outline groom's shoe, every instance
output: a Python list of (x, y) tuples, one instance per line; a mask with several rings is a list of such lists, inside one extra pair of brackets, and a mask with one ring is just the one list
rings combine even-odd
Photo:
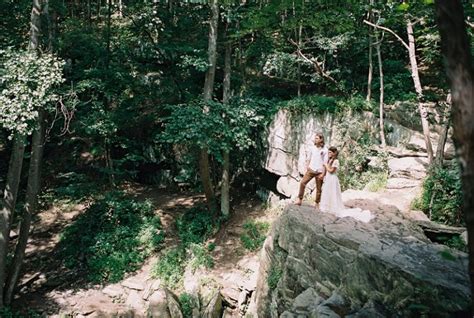
[(296, 205), (301, 206), (302, 202), (303, 201), (299, 198), (297, 198), (294, 203)]

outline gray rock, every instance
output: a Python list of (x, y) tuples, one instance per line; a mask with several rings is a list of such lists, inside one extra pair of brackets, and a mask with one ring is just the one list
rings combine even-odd
[(322, 299), (313, 288), (308, 288), (302, 293), (296, 297), (294, 301), (292, 306), (295, 311), (309, 311), (311, 306), (312, 307), (316, 308), (323, 300)]
[(223, 311), (223, 303), (221, 295), (219, 292), (216, 292), (209, 303), (206, 307), (203, 312), (202, 318), (221, 318)]
[(167, 296), (165, 291), (160, 289), (155, 291), (154, 291), (148, 300), (147, 315), (147, 317), (156, 317), (171, 318), (168, 308)]
[(154, 279), (147, 282), (144, 290), (142, 294), (142, 298), (145, 300), (149, 300), (148, 299), (154, 291), (158, 290), (161, 284), (161, 281), (158, 279)]
[[(299, 185), (299, 181), (294, 178), (290, 176), (283, 176), (278, 179), (277, 184), (277, 191), (287, 197), (296, 197), (296, 196), (298, 192)], [(315, 188), (315, 184), (313, 179), (312, 182), (308, 183), (307, 187), (311, 190)]]
[(402, 178), (415, 179), (419, 180), (425, 177), (426, 173), (426, 168), (428, 163), (426, 158), (414, 157), (406, 157), (404, 158), (393, 158), (388, 160), (388, 163), (390, 175), (391, 178)]
[(238, 305), (238, 301), (240, 292), (236, 289), (231, 287), (226, 287), (222, 289), (221, 288), (220, 293), (221, 295), (223, 300), (227, 305), (228, 306), (232, 308), (236, 308)]
[(468, 232), (466, 231), (464, 231), (460, 236), (463, 241), (467, 246), (468, 243)]
[(145, 304), (143, 299), (142, 298), (140, 293), (136, 290), (130, 290), (130, 291), (126, 300), (125, 303), (126, 306), (136, 311), (140, 311), (144, 309), (145, 308)]
[(387, 183), (386, 188), (389, 189), (400, 189), (411, 188), (416, 187), (420, 185), (421, 181), (405, 178), (391, 178), (387, 180)]
[[(448, 251), (455, 261), (448, 261), (442, 256), (447, 253), (445, 247), (428, 241), (418, 226), (405, 219), (390, 207), (382, 206), (373, 208), (385, 211), (369, 223), (362, 223), (349, 218), (337, 219), (330, 215), (322, 213), (314, 213), (310, 207), (294, 207), (290, 205), (274, 224), (271, 232), (264, 244), (261, 254), (261, 261), (256, 293), (257, 312), (263, 316), (279, 315), (286, 311), (290, 311), (295, 300), (300, 293), (312, 287), (319, 295), (329, 299), (326, 307), (339, 313), (343, 310), (346, 302), (355, 308), (360, 307), (370, 299), (383, 304), (389, 308), (397, 308), (397, 312), (403, 316), (410, 314), (409, 303), (425, 304), (435, 314), (448, 314), (468, 309), (470, 302), (470, 289), (467, 271), (467, 254), (452, 250)], [(268, 285), (268, 276), (278, 277), (278, 284), (270, 289)], [(345, 300), (341, 301), (333, 293), (336, 289)], [(275, 268), (281, 268), (281, 273), (276, 273)]]
[(141, 280), (134, 277), (132, 277), (125, 280), (121, 283), (122, 286), (130, 289), (137, 290), (141, 291), (145, 289), (145, 282)]
[(316, 308), (317, 309), (312, 310), (309, 316), (311, 318), (340, 318), (340, 316), (329, 307), (325, 305), (321, 305)]
[(321, 305), (322, 306), (326, 306), (330, 308), (332, 310), (340, 313), (343, 312), (345, 313), (350, 305), (344, 297), (345, 296), (341, 295), (337, 290), (332, 293), (331, 297), (324, 301)]
[(116, 284), (112, 284), (107, 286), (102, 290), (103, 293), (112, 298), (118, 298), (125, 294), (124, 290), (120, 285)]
[(168, 308), (171, 318), (183, 318), (183, 315), (177, 298), (170, 290), (166, 289), (165, 288), (167, 302), (168, 304)]

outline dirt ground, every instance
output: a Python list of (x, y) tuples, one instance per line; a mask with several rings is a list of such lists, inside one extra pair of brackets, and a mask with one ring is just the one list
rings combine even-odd
[[(90, 284), (83, 278), (84, 274), (80, 269), (72, 270), (65, 268), (62, 264), (57, 247), (62, 230), (76, 219), (87, 208), (90, 203), (54, 206), (38, 214), (33, 227), (26, 253), (25, 263), (23, 269), (24, 273), (12, 308), (30, 316), (32, 312), (49, 317), (76, 307), (90, 308), (91, 302), (101, 307), (116, 306), (110, 298), (100, 292), (103, 286)], [(221, 228), (215, 237), (210, 240), (217, 246), (212, 254), (215, 266), (212, 270), (207, 271), (206, 275), (219, 284), (222, 288), (226, 288), (225, 284), (232, 284), (229, 277), (235, 269), (237, 264), (246, 264), (246, 266), (254, 266), (258, 260), (256, 253), (252, 253), (244, 249), (240, 242), (240, 235), (243, 230), (243, 224), (249, 219), (271, 222), (277, 216), (276, 212), (265, 209), (264, 205), (256, 198), (233, 198), (231, 217)], [(148, 199), (152, 201), (160, 218), (166, 234), (165, 246), (172, 246), (178, 242), (174, 220), (186, 209), (205, 200), (203, 195), (186, 192), (172, 193), (162, 189), (134, 184), (129, 184), (124, 187), (125, 191), (141, 200)], [(140, 270), (127, 276), (134, 275), (148, 277), (152, 266), (157, 256), (152, 256), (144, 264)], [(83, 310), (82, 315), (87, 316), (87, 310)]]

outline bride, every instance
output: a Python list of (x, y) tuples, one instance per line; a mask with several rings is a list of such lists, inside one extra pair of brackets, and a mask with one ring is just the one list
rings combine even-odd
[(343, 205), (340, 183), (337, 175), (338, 167), (339, 169), (338, 151), (336, 147), (330, 147), (328, 150), (329, 161), (324, 165), (326, 169), (326, 174), (322, 188), (322, 192), (320, 205), (320, 209), (322, 212), (331, 213), (339, 217), (352, 217), (364, 222), (369, 222), (373, 217), (370, 211), (357, 208), (347, 208)]

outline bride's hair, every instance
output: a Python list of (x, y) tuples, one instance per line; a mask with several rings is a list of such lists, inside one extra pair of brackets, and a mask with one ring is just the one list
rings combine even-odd
[(338, 149), (336, 147), (332, 146), (328, 148), (328, 151), (330, 151), (334, 153), (334, 157), (329, 160), (329, 164), (333, 165), (331, 164), (333, 163), (336, 158), (337, 160), (338, 154)]

